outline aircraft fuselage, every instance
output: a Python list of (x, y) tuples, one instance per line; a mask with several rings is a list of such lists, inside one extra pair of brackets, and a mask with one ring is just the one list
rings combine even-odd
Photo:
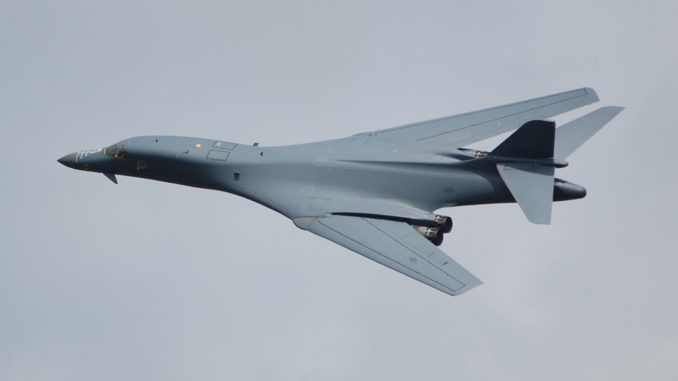
[[(83, 151), (64, 156), (60, 162), (72, 168), (117, 175), (131, 176), (232, 193), (249, 199), (273, 209), (290, 218), (316, 215), (333, 203), (341, 206), (341, 212), (345, 213), (352, 200), (362, 200), (354, 206), (356, 213), (388, 216), (391, 209), (411, 208), (411, 219), (431, 219), (432, 215), (424, 211), (453, 206), (508, 202), (515, 202), (493, 163), (477, 159), (463, 150), (452, 156), (405, 151), (386, 142), (374, 139), (367, 133), (348, 138), (324, 142), (278, 147), (260, 147), (192, 137), (152, 136), (130, 138), (103, 149)], [(582, 187), (557, 179), (553, 196), (556, 201), (584, 197), (585, 191)]]

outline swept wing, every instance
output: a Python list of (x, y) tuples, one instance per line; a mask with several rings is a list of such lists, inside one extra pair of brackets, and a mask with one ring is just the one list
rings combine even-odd
[[(302, 217), (294, 219), (296, 225), (388, 267), (450, 295), (457, 295), (469, 290), (482, 282), (453, 260), (405, 221), (369, 217), (329, 214), (319, 217)], [(528, 121), (545, 119), (599, 101), (595, 91), (589, 87), (487, 109), (378, 131), (372, 135), (413, 151), (423, 151), (435, 153), (445, 153), (455, 149), (499, 134), (517, 129)], [(553, 168), (549, 168), (550, 173), (538, 174), (539, 186), (534, 192), (519, 192), (516, 198), (520, 201), (527, 197), (521, 205), (531, 206), (525, 212), (534, 222), (547, 223), (550, 219), (550, 207), (553, 189)], [(505, 182), (516, 185), (511, 190), (533, 189), (523, 187), (524, 177), (534, 180), (533, 171), (520, 164), (500, 165), (498, 169)], [(535, 202), (534, 193), (548, 195), (548, 197), (538, 197), (539, 202)], [(393, 215), (397, 217), (408, 215), (404, 212)], [(540, 191), (544, 188), (549, 188), (550, 194)], [(362, 212), (352, 209), (348, 212)]]
[(546, 119), (598, 101), (597, 95), (593, 89), (588, 88), (579, 89), (482, 110), (377, 131), (376, 135), (395, 144), (436, 153), (445, 153), (460, 147), (498, 135), (518, 128), (528, 121)]
[(411, 226), (405, 222), (371, 218), (349, 216), (331, 215), (323, 218), (299, 218), (294, 220), (296, 225), (401, 273), (450, 295), (457, 295), (483, 283), (426, 239)]

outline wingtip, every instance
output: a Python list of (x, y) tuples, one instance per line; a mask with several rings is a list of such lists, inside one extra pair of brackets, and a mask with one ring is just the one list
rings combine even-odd
[(483, 284), (483, 282), (476, 278), (471, 281), (473, 282), (467, 284), (463, 287), (454, 291), (453, 293), (448, 292), (444, 292), (451, 296), (455, 297), (464, 294), (473, 289)]
[(591, 97), (592, 101), (592, 103), (594, 102), (598, 102), (599, 100), (599, 98), (596, 92), (593, 88), (589, 87), (586, 87), (581, 90), (584, 90), (587, 94), (587, 95)]
[(609, 111), (615, 115), (615, 116), (621, 112), (625, 109), (625, 107), (619, 106), (606, 106), (601, 108)]

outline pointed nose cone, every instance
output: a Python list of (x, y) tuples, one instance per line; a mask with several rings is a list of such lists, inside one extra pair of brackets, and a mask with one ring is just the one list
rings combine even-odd
[(58, 158), (58, 162), (68, 167), (72, 168), (76, 168), (76, 153), (71, 153), (69, 154), (64, 156), (59, 159)]

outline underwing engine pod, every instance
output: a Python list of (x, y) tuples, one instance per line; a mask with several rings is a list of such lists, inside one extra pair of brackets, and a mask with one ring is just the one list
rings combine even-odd
[(434, 227), (418, 226), (414, 226), (414, 229), (421, 234), (436, 246), (440, 246), (442, 244), (444, 235), (442, 230), (440, 228)]
[(441, 229), (443, 233), (448, 233), (452, 230), (453, 224), (453, 222), (451, 218), (447, 216), (435, 215), (434, 220), (435, 224)]

